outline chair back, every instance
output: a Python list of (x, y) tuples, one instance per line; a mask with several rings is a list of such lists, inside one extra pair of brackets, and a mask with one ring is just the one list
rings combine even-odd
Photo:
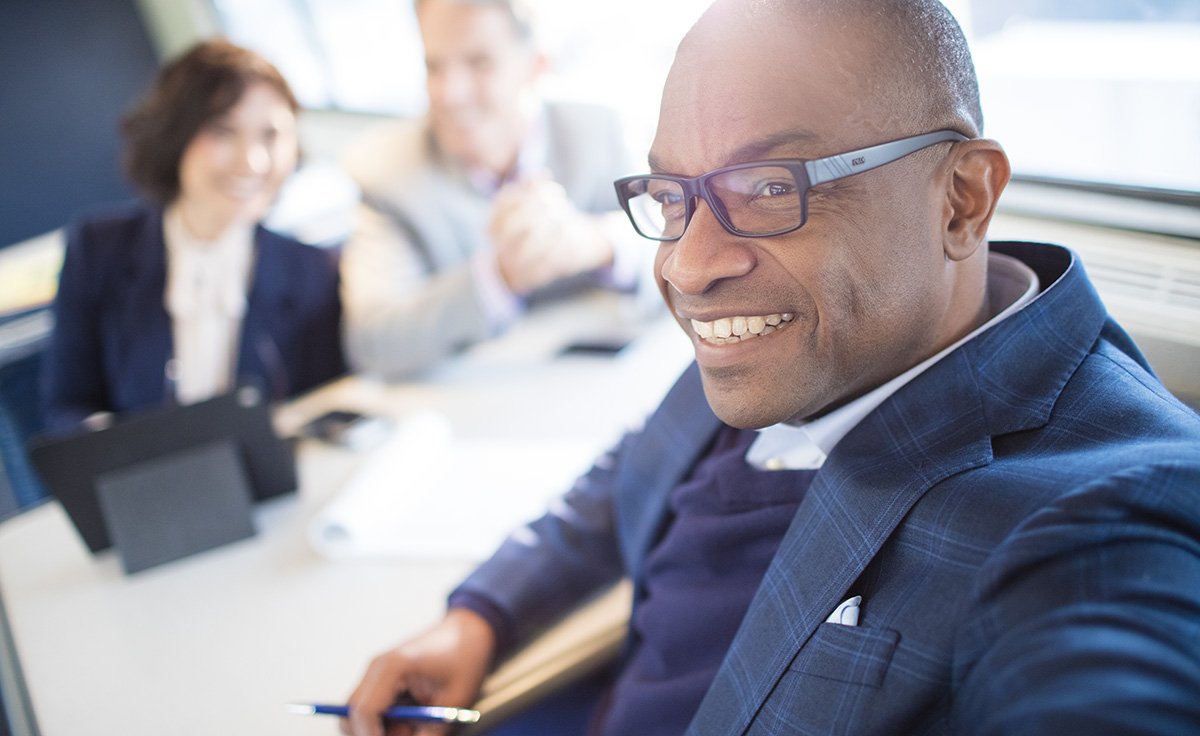
[(38, 350), (0, 365), (0, 518), (20, 509), (39, 502), (46, 497), (46, 491), (29, 461), (28, 442), (43, 429), (41, 405), (40, 376), (42, 353)]

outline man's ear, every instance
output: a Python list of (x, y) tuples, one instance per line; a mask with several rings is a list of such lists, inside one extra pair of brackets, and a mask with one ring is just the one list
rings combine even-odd
[(975, 139), (954, 144), (952, 152), (944, 212), (943, 246), (947, 258), (958, 262), (972, 255), (986, 239), (987, 230), (998, 200), (1009, 179), (1011, 171), (1007, 157), (999, 143), (986, 139)]

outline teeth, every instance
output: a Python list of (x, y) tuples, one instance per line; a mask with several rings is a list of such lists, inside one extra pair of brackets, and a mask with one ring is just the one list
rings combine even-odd
[(709, 322), (691, 321), (692, 327), (699, 337), (714, 344), (723, 344), (737, 342), (762, 335), (766, 335), (780, 329), (795, 318), (795, 313), (776, 313), (768, 315), (743, 317), (739, 316), (719, 319)]

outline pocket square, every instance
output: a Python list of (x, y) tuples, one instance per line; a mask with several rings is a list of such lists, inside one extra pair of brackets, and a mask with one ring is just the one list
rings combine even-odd
[(859, 608), (861, 601), (861, 596), (855, 596), (842, 602), (832, 613), (826, 620), (826, 623), (831, 623), (849, 626), (858, 626)]

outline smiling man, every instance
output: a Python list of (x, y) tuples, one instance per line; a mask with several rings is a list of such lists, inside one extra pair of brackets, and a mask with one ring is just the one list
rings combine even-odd
[(1179, 734), (1200, 726), (1200, 418), (1169, 395), (1101, 304), (1074, 254), (1055, 245), (987, 242), (986, 230), (1010, 171), (1001, 145), (985, 138), (971, 58), (957, 23), (936, 0), (719, 0), (686, 36), (667, 81), (648, 174), (618, 179), (617, 192), (637, 232), (658, 242), (656, 270), (662, 296), (695, 347), (696, 360), (640, 432), (628, 436), (545, 515), (511, 538), (452, 594), (447, 618), (430, 632), (375, 659), (353, 697), (348, 733), (379, 734), (379, 712), (401, 691), (445, 706), (470, 704), (490, 664), (595, 590), (624, 575), (635, 582), (629, 647), (592, 720), (591, 734)]
[(632, 239), (613, 193), (611, 180), (631, 170), (621, 122), (613, 110), (593, 104), (544, 99), (537, 88), (548, 63), (538, 47), (531, 19), (521, 0), (416, 0), (415, 7), (425, 58), (429, 112), (423, 117), (388, 122), (369, 131), (346, 151), (344, 166), (363, 192), (353, 234), (343, 249), (342, 274), (347, 354), (354, 368), (391, 379), (408, 378), (462, 348), (492, 336), (514, 323), (531, 301), (550, 292), (571, 294), (589, 286), (635, 288), (642, 258), (621, 256), (619, 244)]

